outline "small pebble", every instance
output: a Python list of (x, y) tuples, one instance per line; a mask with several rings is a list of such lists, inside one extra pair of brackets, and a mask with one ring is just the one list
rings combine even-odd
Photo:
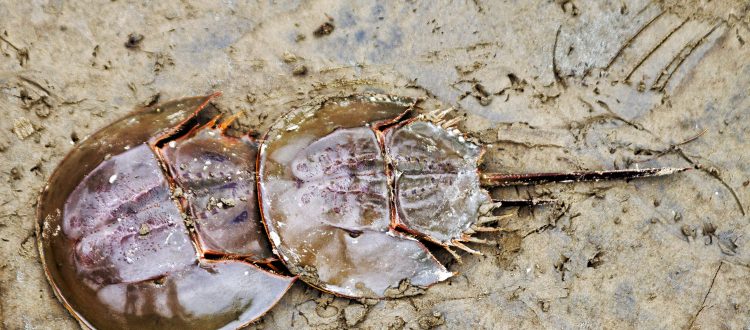
[(236, 203), (234, 199), (232, 198), (221, 198), (220, 201), (220, 203), (224, 205), (228, 208), (236, 206)]
[(365, 306), (358, 304), (348, 305), (344, 310), (344, 316), (347, 326), (351, 327), (356, 325), (364, 319), (367, 310)]
[(28, 119), (22, 117), (15, 120), (13, 129), (12, 130), (16, 135), (19, 139), (23, 140), (31, 135), (36, 131), (32, 124)]
[(292, 70), (292, 74), (296, 76), (301, 76), (306, 74), (308, 70), (306, 66), (304, 65), (298, 65)]
[(142, 223), (139, 229), (139, 235), (144, 236), (149, 234), (150, 232), (150, 228), (146, 223)]
[(314, 31), (313, 34), (316, 37), (320, 37), (328, 35), (330, 35), (336, 27), (333, 24), (329, 22), (325, 22)]
[(682, 233), (687, 237), (694, 237), (695, 235), (695, 229), (691, 226), (686, 224), (681, 227), (681, 229)]

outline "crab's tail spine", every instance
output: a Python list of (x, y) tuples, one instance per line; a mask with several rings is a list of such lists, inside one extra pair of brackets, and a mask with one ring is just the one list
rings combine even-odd
[(562, 182), (560, 183), (573, 182), (600, 181), (605, 180), (627, 180), (639, 178), (653, 177), (671, 175), (691, 169), (689, 168), (673, 168), (665, 167), (663, 168), (631, 169), (602, 171), (589, 171), (562, 173), (537, 173), (517, 174), (483, 173), (480, 176), (481, 186), (490, 187), (517, 186), (540, 184), (555, 182)]

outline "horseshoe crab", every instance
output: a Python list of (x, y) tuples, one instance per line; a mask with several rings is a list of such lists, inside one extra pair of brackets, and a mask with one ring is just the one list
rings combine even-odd
[[(417, 294), (434, 284), (453, 276), (422, 242), (444, 247), (460, 260), (453, 248), (479, 254), (466, 244), (485, 242), (472, 236), (476, 232), (501, 230), (488, 225), (501, 218), (492, 214), (493, 209), (509, 205), (534, 205), (545, 201), (492, 200), (485, 187), (550, 182), (632, 178), (672, 174), (684, 170), (671, 168), (567, 173), (544, 173), (516, 175), (481, 173), (478, 168), (484, 149), (454, 127), (458, 119), (446, 120), (447, 111), (432, 112), (408, 118), (418, 103), (415, 99), (382, 95), (358, 95), (318, 99), (285, 115), (271, 127), (260, 144), (248, 136), (236, 138), (224, 133), (234, 116), (222, 122), (209, 102), (215, 95), (183, 99), (139, 110), (82, 140), (60, 164), (41, 193), (38, 205), (38, 245), (45, 272), (58, 299), (85, 328), (237, 328), (252, 322), (271, 309), (297, 278), (323, 291), (350, 298), (394, 298)], [(288, 271), (275, 266), (278, 259)]]
[(502, 230), (485, 225), (500, 219), (491, 212), (502, 205), (532, 205), (548, 201), (493, 201), (485, 187), (558, 182), (622, 179), (673, 174), (686, 169), (665, 168), (595, 172), (512, 174), (482, 173), (478, 169), (484, 149), (453, 127), (459, 119), (445, 120), (448, 111), (437, 111), (406, 119), (407, 114), (416, 106), (417, 100), (383, 95), (365, 95), (328, 99), (291, 112), (270, 128), (260, 149), (258, 160), (258, 187), (262, 217), (275, 252), (290, 271), (308, 284), (336, 295), (354, 298), (389, 298), (415, 294), (453, 275), (439, 263), (420, 240), (428, 241), (443, 247), (460, 260), (452, 247), (476, 254), (466, 243), (487, 243), (471, 235), (477, 232)]
[(215, 109), (207, 102), (216, 95), (179, 100), (140, 110), (108, 126), (80, 142), (59, 165), (40, 195), (38, 206), (38, 245), (46, 274), (57, 297), (84, 328), (127, 328), (150, 329), (183, 328), (237, 328), (252, 322), (270, 309), (294, 282), (296, 278), (273, 272), (266, 266), (274, 259), (258, 219), (255, 192), (255, 159), (257, 144), (250, 137), (235, 138), (225, 135), (224, 131), (231, 119), (218, 125)]

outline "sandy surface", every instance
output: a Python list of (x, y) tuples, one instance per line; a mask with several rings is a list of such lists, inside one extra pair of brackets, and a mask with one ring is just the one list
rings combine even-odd
[[(314, 96), (345, 91), (367, 90), (428, 97), (427, 107), (456, 106), (466, 118), (460, 128), (487, 143), (486, 171), (519, 172), (661, 166), (693, 166), (699, 169), (665, 179), (538, 187), (493, 191), (496, 198), (542, 197), (560, 199), (562, 206), (506, 210), (517, 215), (502, 225), (515, 231), (497, 237), (498, 244), (478, 247), (486, 256), (465, 256), (463, 264), (449, 262), (449, 268), (461, 274), (417, 297), (371, 304), (334, 298), (298, 283), (255, 327), (274, 328), (332, 328), (350, 325), (366, 328), (474, 327), (637, 328), (750, 328), (750, 237), (744, 208), (750, 207), (750, 28), (749, 7), (741, 1), (463, 1), (349, 5), (331, 1), (226, 1), (212, 7), (197, 1), (81, 2), (0, 0), (0, 240), (0, 320), (6, 329), (74, 329), (78, 326), (52, 294), (39, 263), (34, 236), (35, 197), (50, 173), (75, 142), (141, 104), (221, 90), (225, 93), (216, 103), (224, 112), (245, 112), (241, 127), (262, 132), (286, 110)], [(335, 30), (318, 38), (312, 32), (329, 19)], [(689, 143), (681, 144), (705, 130), (705, 134)]]

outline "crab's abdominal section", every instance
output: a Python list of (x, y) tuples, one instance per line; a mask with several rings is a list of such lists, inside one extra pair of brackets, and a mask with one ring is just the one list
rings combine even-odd
[[(234, 207), (243, 211), (230, 213), (231, 208), (203, 215), (201, 220), (218, 222), (205, 231), (206, 239), (194, 240), (190, 232), (193, 221), (186, 210), (204, 208), (204, 192), (198, 193), (188, 199), (175, 198), (176, 180), (164, 168), (173, 168), (172, 160), (191, 154), (203, 162), (215, 146), (201, 138), (201, 131), (180, 140), (182, 148), (174, 148), (177, 156), (164, 158), (157, 147), (146, 140), (172, 129), (174, 125), (200, 124), (191, 119), (204, 106), (209, 98), (187, 99), (186, 104), (194, 104), (192, 109), (176, 106), (184, 103), (174, 103), (136, 113), (95, 134), (78, 145), (56, 170), (40, 199), (40, 249), (47, 274), (57, 295), (85, 327), (104, 329), (133, 329), (238, 328), (260, 317), (277, 302), (295, 279), (274, 274), (249, 262), (270, 257), (264, 237), (258, 235), (259, 223), (257, 209), (239, 199), (252, 190), (254, 172), (235, 160), (211, 158), (218, 163), (217, 174), (226, 179), (225, 170), (231, 168), (234, 186), (219, 180), (197, 180), (195, 185), (182, 181), (187, 188), (238, 199)], [(246, 157), (255, 153), (253, 145), (241, 140), (232, 140), (223, 145), (230, 154)], [(203, 256), (206, 241), (222, 260), (207, 260)], [(96, 162), (94, 168), (87, 168), (87, 161)], [(135, 130), (129, 135), (122, 132), (127, 129)], [(246, 169), (244, 173), (237, 174), (238, 168)], [(117, 139), (129, 139), (126, 144)], [(247, 217), (236, 213), (248, 212)]]
[(446, 129), (431, 121), (413, 120), (389, 129), (385, 132), (385, 148), (393, 170), (396, 217), (395, 221), (397, 226), (402, 229), (442, 245), (449, 246), (464, 239), (479, 217), (478, 211), (481, 205), (491, 202), (489, 194), (480, 187), (477, 167), (483, 151), (479, 146), (465, 140), (459, 131)]
[(324, 103), (300, 109), (290, 114), (275, 125), (268, 134), (261, 150), (259, 162), (259, 192), (264, 220), (273, 246), (291, 271), (313, 286), (342, 296), (378, 298), (407, 294), (415, 291), (405, 290), (404, 286), (423, 288), (451, 276), (421, 243), (410, 237), (395, 232), (391, 226), (392, 205), (385, 158), (376, 127), (398, 119), (411, 105), (411, 100), (370, 97), (333, 98)]
[(235, 138), (226, 136), (218, 129), (203, 127), (185, 136), (163, 144), (161, 151), (177, 185), (177, 197), (185, 200), (186, 208), (195, 223), (196, 232), (205, 253), (238, 255), (245, 256), (255, 261), (263, 261), (272, 257), (262, 226), (257, 217), (258, 215), (255, 176), (255, 162), (257, 151), (257, 145), (247, 137)]
[(196, 262), (196, 256), (179, 210), (170, 198), (169, 186), (163, 176), (153, 153), (147, 145), (143, 144), (110, 159), (95, 169), (73, 192), (65, 205), (65, 220), (62, 227), (65, 235), (76, 241), (74, 259), (79, 275), (90, 285), (137, 282), (156, 278), (183, 268)]

